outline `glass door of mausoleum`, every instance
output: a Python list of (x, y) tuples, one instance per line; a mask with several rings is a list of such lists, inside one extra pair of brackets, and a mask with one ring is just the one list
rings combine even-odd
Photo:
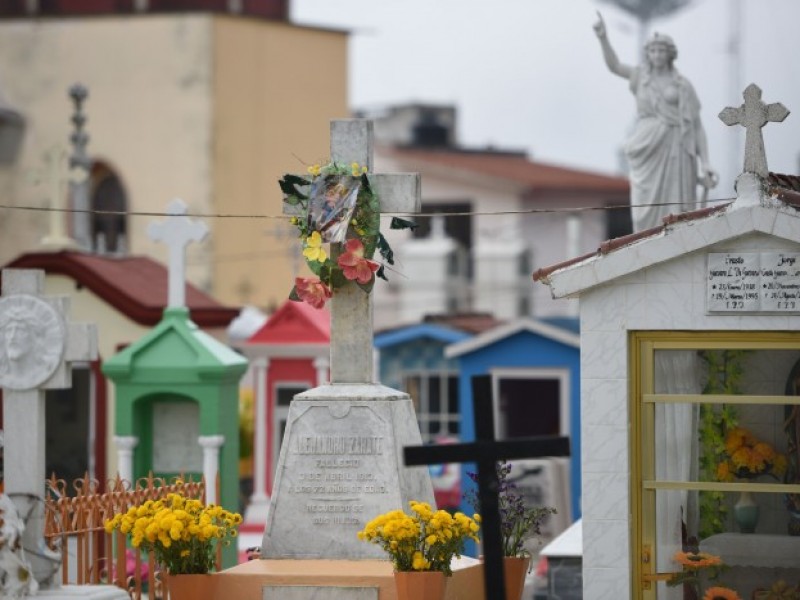
[[(698, 332), (639, 332), (631, 335), (632, 486), (634, 599), (704, 600), (710, 588), (719, 588), (713, 597), (764, 600), (771, 598), (800, 598), (800, 333)], [(796, 587), (798, 596), (774, 594)]]

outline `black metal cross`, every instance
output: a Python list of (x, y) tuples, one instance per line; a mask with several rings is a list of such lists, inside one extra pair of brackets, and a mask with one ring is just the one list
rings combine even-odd
[(404, 447), (405, 465), (412, 466), (445, 463), (456, 463), (475, 462), (477, 466), (478, 492), (483, 526), (483, 536), (485, 600), (505, 599), (502, 537), (498, 495), (499, 487), (496, 465), (498, 461), (505, 460), (569, 455), (569, 441), (567, 437), (541, 436), (499, 442), (494, 439), (493, 405), (490, 376), (473, 376), (472, 382), (475, 428), (475, 442), (442, 446)]

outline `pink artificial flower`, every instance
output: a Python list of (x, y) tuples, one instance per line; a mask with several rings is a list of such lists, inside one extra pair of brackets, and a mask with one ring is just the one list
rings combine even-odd
[(306, 302), (316, 309), (321, 309), (332, 295), (331, 289), (318, 278), (303, 278), (299, 277), (295, 279), (295, 288), (300, 299)]
[(364, 257), (364, 247), (361, 241), (355, 237), (346, 242), (345, 247), (345, 252), (338, 257), (338, 265), (342, 268), (344, 276), (349, 280), (355, 280), (361, 284), (367, 284), (372, 280), (374, 272), (378, 270), (380, 264)]

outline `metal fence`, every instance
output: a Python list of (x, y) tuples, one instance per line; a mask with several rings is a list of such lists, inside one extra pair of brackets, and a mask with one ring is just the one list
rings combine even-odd
[[(149, 500), (157, 500), (171, 493), (179, 493), (188, 498), (196, 498), (205, 501), (205, 482), (184, 481), (180, 478), (169, 481), (151, 474), (138, 480), (133, 484), (118, 477), (107, 482), (105, 491), (101, 491), (100, 482), (87, 476), (72, 482), (71, 491), (65, 481), (54, 476), (47, 480), (47, 498), (45, 504), (45, 537), (52, 548), (60, 547), (62, 558), (62, 584), (113, 584), (128, 591), (133, 600), (141, 600), (145, 592), (150, 600), (167, 598), (166, 587), (166, 575), (155, 562), (154, 557), (126, 544), (126, 535), (116, 530), (109, 534), (105, 530), (105, 521)], [(71, 549), (75, 550), (74, 565), (70, 563)], [(217, 570), (221, 566), (217, 555)]]

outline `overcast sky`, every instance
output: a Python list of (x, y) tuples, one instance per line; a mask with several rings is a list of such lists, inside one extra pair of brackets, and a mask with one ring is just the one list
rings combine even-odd
[[(598, 9), (603, 12), (612, 44), (623, 63), (637, 62), (638, 24), (612, 4), (594, 0), (291, 0), (294, 23), (351, 29), (348, 88), (350, 108), (373, 108), (407, 102), (448, 103), (458, 107), (458, 139), (466, 146), (493, 145), (527, 150), (534, 160), (609, 173), (619, 172), (618, 152), (634, 117), (634, 102), (626, 81), (607, 72), (592, 26)], [(770, 170), (797, 175), (800, 158), (800, 66), (796, 42), (800, 21), (800, 0), (696, 0), (686, 9), (654, 23), (653, 29), (673, 36), (680, 52), (675, 66), (694, 84), (703, 107), (701, 116), (708, 135), (712, 165), (723, 179), (710, 198), (732, 196), (734, 177), (741, 171), (744, 136), (735, 134), (716, 117), (722, 108), (742, 104), (741, 92), (751, 81), (761, 86), (765, 102), (781, 102), (793, 113), (781, 124), (770, 124), (763, 130)], [(741, 56), (738, 62), (738, 81), (734, 87), (730, 46), (733, 6), (741, 4)]]

